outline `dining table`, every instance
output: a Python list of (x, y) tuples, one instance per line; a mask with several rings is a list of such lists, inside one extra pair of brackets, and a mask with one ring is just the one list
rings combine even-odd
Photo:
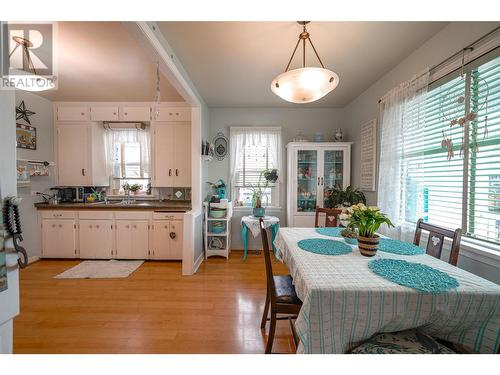
[[(298, 245), (300, 241), (310, 239), (328, 239), (345, 243), (344, 238), (325, 235), (314, 228), (280, 227), (274, 242), (277, 258), (286, 264), (292, 277), (297, 295), (303, 303), (301, 310), (295, 322), (295, 328), (300, 341), (296, 353), (345, 353), (377, 333), (399, 331), (416, 328), (433, 337), (459, 344), (473, 352), (482, 353), (498, 353), (500, 342), (500, 286), (492, 282), (422, 252), (414, 255), (402, 255), (378, 250), (374, 257), (367, 257), (360, 254), (357, 245), (348, 245), (353, 250), (345, 254), (329, 255), (306, 251)], [(375, 273), (370, 267), (370, 262), (379, 259), (393, 259), (422, 264), (446, 274), (458, 282), (458, 286), (442, 292), (426, 292), (394, 282)]]

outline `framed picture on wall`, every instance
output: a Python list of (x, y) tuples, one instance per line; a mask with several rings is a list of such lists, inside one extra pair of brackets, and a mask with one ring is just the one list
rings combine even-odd
[(36, 150), (36, 128), (32, 126), (16, 123), (16, 147), (25, 149)]

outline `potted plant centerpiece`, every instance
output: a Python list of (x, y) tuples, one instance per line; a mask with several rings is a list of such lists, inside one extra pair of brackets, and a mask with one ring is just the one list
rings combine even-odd
[(277, 169), (266, 169), (261, 172), (259, 176), (258, 183), (255, 185), (250, 186), (253, 192), (252, 197), (253, 215), (256, 217), (265, 217), (265, 207), (262, 206), (262, 198), (266, 190), (270, 185), (275, 183), (278, 179), (278, 174)]
[(343, 209), (343, 218), (349, 222), (349, 228), (357, 230), (358, 247), (362, 255), (371, 257), (375, 255), (378, 249), (380, 237), (376, 233), (380, 226), (385, 223), (391, 228), (393, 225), (390, 219), (377, 207), (371, 206), (367, 207), (362, 203), (359, 204)]

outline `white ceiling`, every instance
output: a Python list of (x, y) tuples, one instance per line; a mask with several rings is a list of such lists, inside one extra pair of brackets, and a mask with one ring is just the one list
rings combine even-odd
[[(160, 28), (207, 104), (212, 107), (265, 107), (294, 106), (273, 95), (269, 85), (275, 76), (283, 72), (302, 28), (296, 22), (159, 22)], [(306, 106), (331, 107), (343, 107), (445, 26), (447, 22), (313, 22), (308, 25), (311, 38), (325, 66), (338, 74), (340, 78), (339, 86), (324, 98)], [(307, 62), (319, 66), (310, 47), (308, 46)], [(297, 51), (292, 68), (301, 65), (301, 51)]]
[[(56, 57), (58, 61), (58, 89), (36, 93), (52, 101), (154, 101), (156, 91), (156, 65), (120, 22), (58, 22), (58, 39)], [(161, 101), (185, 101), (162, 75), (160, 81)]]

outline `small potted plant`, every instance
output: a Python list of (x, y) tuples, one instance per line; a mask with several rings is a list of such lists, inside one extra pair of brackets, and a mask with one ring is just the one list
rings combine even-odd
[(342, 230), (340, 234), (344, 238), (345, 242), (352, 245), (356, 245), (358, 244), (357, 239), (358, 234), (354, 229), (347, 227)]
[(130, 188), (129, 186), (130, 191), (134, 193), (134, 195), (138, 195), (141, 189), (142, 189), (142, 185), (137, 183), (130, 185)]
[(128, 183), (124, 183), (122, 186), (123, 189), (126, 196), (130, 191), (131, 185), (127, 182)]
[(394, 226), (389, 218), (377, 207), (371, 206), (367, 207), (362, 203), (360, 203), (344, 209), (343, 214), (347, 214), (346, 218), (349, 223), (349, 228), (356, 229), (358, 233), (358, 247), (362, 255), (371, 257), (375, 255), (378, 249), (380, 237), (375, 233), (380, 227), (384, 223), (390, 227)]
[[(274, 184), (278, 179), (278, 174), (277, 169), (266, 169), (260, 173), (257, 185), (251, 187), (253, 192), (252, 197), (253, 215), (256, 217), (261, 217), (265, 216), (265, 207), (262, 207), (262, 198), (266, 189), (268, 188), (270, 184)], [(264, 181), (261, 179), (264, 178)]]

